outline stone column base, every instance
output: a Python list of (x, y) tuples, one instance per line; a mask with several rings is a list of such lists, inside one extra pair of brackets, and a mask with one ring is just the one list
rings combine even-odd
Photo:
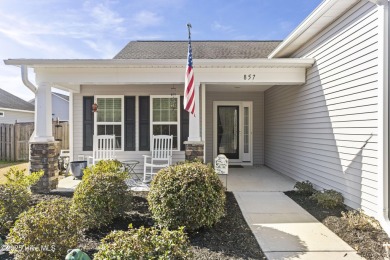
[(51, 190), (56, 189), (58, 185), (59, 175), (58, 165), (59, 147), (59, 142), (30, 142), (30, 172), (36, 172), (42, 170), (44, 171), (44, 174), (37, 184), (36, 184), (31, 187), (31, 191), (34, 193), (47, 193)]
[(196, 159), (202, 162), (204, 162), (204, 142), (194, 141), (186, 141), (184, 142), (185, 146), (185, 160), (188, 161), (193, 161)]

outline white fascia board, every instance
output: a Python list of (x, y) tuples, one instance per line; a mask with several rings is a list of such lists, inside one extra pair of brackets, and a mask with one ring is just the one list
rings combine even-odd
[(25, 110), (16, 109), (6, 108), (1, 108), (0, 106), (0, 110), (11, 111), (20, 112), (31, 113), (35, 113), (35, 111)]
[[(186, 59), (83, 59), (85, 60), (77, 59), (72, 60), (60, 59), (9, 59), (3, 61), (7, 65), (11, 65), (18, 66), (25, 65), (29, 67), (36, 68), (52, 67), (53, 68), (89, 68), (93, 67), (100, 68), (152, 67), (186, 67)], [(194, 67), (273, 67), (291, 67), (306, 68), (311, 67), (314, 62), (314, 59), (307, 58), (303, 59), (296, 58), (280, 59), (268, 59), (263, 59), (194, 59)]]
[[(290, 55), (305, 43), (333, 22), (354, 5), (361, 1), (359, 0), (325, 0), (282, 42), (267, 58), (274, 58), (287, 57)], [(294, 43), (299, 41), (299, 44), (294, 44)], [(328, 19), (319, 19), (325, 17)]]

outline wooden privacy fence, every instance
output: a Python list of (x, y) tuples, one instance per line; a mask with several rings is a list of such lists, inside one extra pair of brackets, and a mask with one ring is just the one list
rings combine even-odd
[[(0, 124), (0, 160), (8, 161), (12, 161), (29, 160), (29, 142), (30, 138), (34, 131), (34, 123), (16, 123), (14, 124)], [(69, 122), (53, 122), (53, 135), (56, 141), (60, 141), (60, 149), (69, 149)]]

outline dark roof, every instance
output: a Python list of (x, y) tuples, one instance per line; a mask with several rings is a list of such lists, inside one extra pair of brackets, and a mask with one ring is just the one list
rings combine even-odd
[[(248, 59), (265, 58), (279, 45), (281, 41), (192, 41), (193, 55), (194, 59)], [(188, 41), (130, 41), (113, 59), (186, 59), (187, 55)]]
[(34, 111), (34, 105), (16, 96), (15, 96), (8, 92), (2, 89), (0, 89), (0, 108), (7, 108), (12, 109), (23, 110)]

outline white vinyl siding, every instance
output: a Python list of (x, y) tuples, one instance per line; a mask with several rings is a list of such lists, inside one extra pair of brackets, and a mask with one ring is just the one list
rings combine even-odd
[(34, 122), (34, 112), (26, 112), (18, 111), (6, 110), (2, 110), (2, 111), (4, 114), (4, 116), (0, 117), (0, 123), (13, 124), (16, 122), (14, 121), (20, 122), (18, 123), (25, 122)]
[[(81, 88), (81, 93), (74, 94), (74, 108), (73, 112), (74, 126), (74, 136), (73, 140), (74, 154), (74, 159), (79, 155), (89, 156), (93, 152), (83, 151), (82, 142), (82, 127), (83, 96), (96, 96), (103, 95), (110, 96), (108, 95), (117, 96), (136, 96), (136, 118), (138, 118), (138, 96), (163, 95), (171, 95), (172, 90), (171, 89), (172, 85), (116, 85), (111, 86), (105, 85), (100, 85), (96, 86), (92, 85), (83, 85)], [(141, 161), (134, 170), (138, 173), (143, 172), (143, 155), (149, 154), (147, 151), (116, 151), (116, 158), (119, 160), (127, 160), (131, 159)], [(173, 162), (184, 161), (184, 151), (173, 151)], [(138, 150), (139, 129), (137, 123), (136, 128), (136, 150)], [(177, 88), (177, 94), (181, 94), (181, 89)]]
[(52, 93), (52, 110), (53, 118), (56, 119), (58, 118), (61, 121), (69, 121), (69, 101), (63, 99), (59, 97)]
[(206, 163), (213, 162), (213, 149), (215, 149), (213, 146), (213, 110), (213, 101), (253, 101), (253, 161), (253, 165), (264, 165), (264, 121), (263, 117), (264, 113), (264, 92), (207, 92), (207, 85), (206, 88), (206, 116), (205, 120), (206, 128), (206, 136), (205, 140), (206, 146)]
[(270, 167), (299, 181), (308, 180), (312, 182), (319, 188), (334, 189), (343, 193), (347, 205), (356, 208), (362, 208), (371, 214), (375, 214), (378, 184), (377, 175), (378, 166), (377, 151), (378, 104), (377, 67), (378, 63), (377, 34), (377, 18), (375, 5), (368, 2), (361, 2), (341, 17), (334, 23), (299, 50), (292, 56), (316, 58), (316, 62), (313, 67), (307, 70), (307, 82), (302, 86), (275, 86), (265, 92), (265, 164)]

